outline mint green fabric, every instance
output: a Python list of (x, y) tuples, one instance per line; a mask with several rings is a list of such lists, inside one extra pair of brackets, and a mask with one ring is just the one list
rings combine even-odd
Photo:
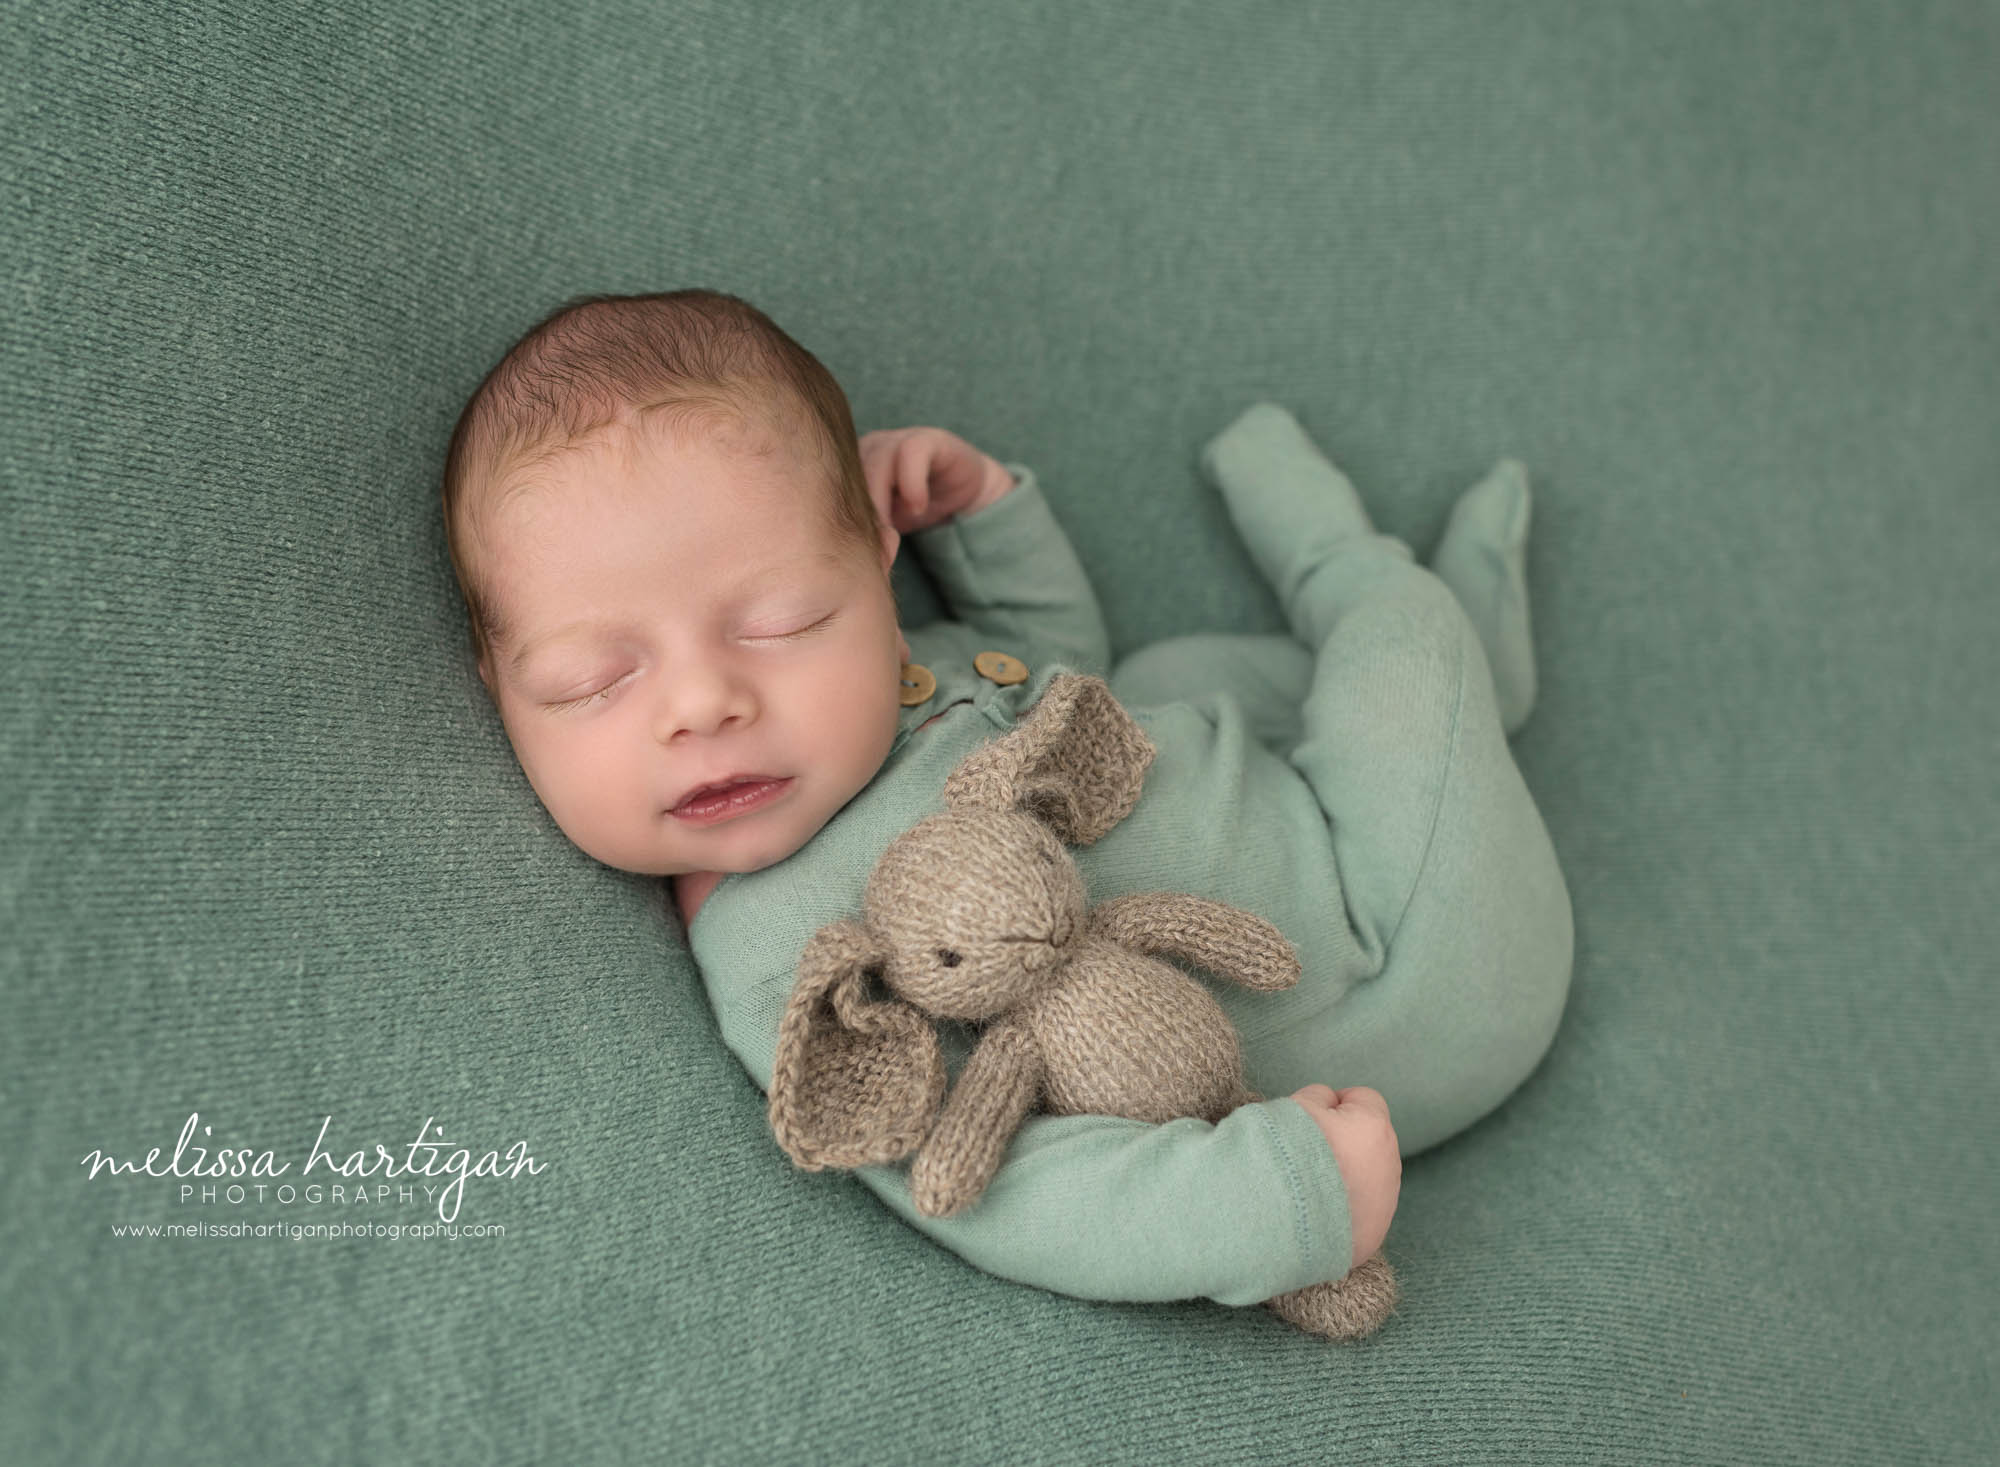
[[(1997, 864), (2000, 397), (2000, 17), (1989, 3), (1180, 5), (1156, 7), (766, 4), (52, 4), (10, 8), (0, 149), (0, 478), (6, 665), (0, 727), (0, 1462), (1949, 1462), (1999, 1461), (2000, 1178), (1984, 1134), (2000, 1059), (2000, 912), (1980, 884)], [(1574, 980), (1547, 1057), (1490, 1115), (1409, 1161), (1393, 1231), (1401, 1313), (1367, 1345), (1333, 1349), (1255, 1308), (1082, 1299), (996, 1277), (899, 1220), (862, 1178), (798, 1172), (768, 1140), (762, 1091), (726, 1043), (659, 883), (608, 871), (570, 847), (535, 801), (474, 672), (434, 500), (447, 432), (506, 344), (571, 294), (691, 285), (735, 291), (768, 311), (840, 377), (862, 429), (933, 422), (1037, 473), (1100, 598), (1110, 663), (1163, 638), (1291, 631), (1196, 455), (1246, 402), (1282, 402), (1352, 479), (1382, 533), (1432, 548), (1463, 490), (1503, 456), (1529, 468), (1536, 700), (1510, 751), (1560, 856), (1575, 914)], [(541, 1170), (465, 1181), (451, 1237), (118, 1236), (114, 1224), (440, 1224), (436, 1177), (395, 1177), (313, 1202), (179, 1200), (183, 1178), (87, 1174), (90, 1152), (164, 1164), (191, 1114), (193, 1146), (269, 1149), (297, 1180), (318, 1136), (339, 1159), (437, 1138), (502, 1155), (520, 1141)], [(907, 626), (944, 611), (914, 555), (896, 573)]]
[[(687, 935), (722, 1038), (760, 1088), (769, 1090), (779, 1024), (807, 941), (823, 924), (860, 915), (862, 890), (878, 857), (898, 834), (941, 808), (944, 780), (968, 754), (1012, 728), (1060, 674), (1108, 675), (1110, 651), (1097, 594), (1028, 464), (1008, 462), (1016, 486), (992, 505), (903, 537), (953, 615), (907, 631), (912, 662), (930, 671), (937, 685), (929, 700), (903, 709), (889, 755), (873, 780), (791, 858), (754, 872), (724, 876), (697, 912)], [(990, 1274), (1085, 1299), (1148, 1300), (1205, 1297), (1240, 1306), (1347, 1272), (1352, 1252), (1346, 1190), (1322, 1132), (1294, 1100), (1242, 1106), (1217, 1126), (1193, 1117), (1159, 1126), (1107, 1116), (1028, 1116), (976, 1206), (952, 1218), (926, 1217), (914, 1207), (906, 1163), (853, 1170), (896, 1216)], [(1238, 712), (1233, 740), (1192, 707), (1130, 710), (1161, 748), (1129, 824), (1145, 814), (1149, 831), (1120, 830), (1073, 853), (1093, 902), (1130, 889), (1182, 890), (1184, 881), (1209, 879), (1233, 829), (1195, 823), (1244, 771), (1247, 753), (1278, 761), (1241, 737)], [(1293, 798), (1289, 834), (1302, 845), (1312, 824), (1307, 871), (1330, 869), (1332, 852), (1309, 790), (1272, 786), (1265, 800)], [(1004, 686), (977, 672), (974, 658), (991, 649), (1025, 662), (1028, 679)], [(968, 1025), (939, 1025), (954, 1082), (976, 1038)], [(1297, 928), (1303, 893), (1258, 891), (1257, 907)], [(1244, 875), (1249, 886), (1287, 870), (1277, 858)], [(1142, 889), (1124, 885), (1142, 874), (1159, 878)]]
[[(1072, 851), (1092, 902), (1133, 891), (1193, 891), (1258, 913), (1295, 943), (1303, 977), (1283, 994), (1257, 993), (1197, 972), (1242, 1036), (1247, 1082), (1268, 1097), (1213, 1124), (1194, 1117), (1156, 1126), (1109, 1116), (1028, 1116), (975, 1207), (949, 1218), (925, 1217), (913, 1204), (907, 1163), (855, 1169), (894, 1214), (987, 1272), (1078, 1297), (1109, 1300), (1207, 1299), (1240, 1307), (1346, 1273), (1352, 1257), (1347, 1189), (1320, 1130), (1289, 1093), (1310, 1082), (1371, 1085), (1385, 1094), (1405, 1156), (1430, 1148), (1489, 1114), (1541, 1059), (1560, 1017), (1571, 974), (1573, 914), (1551, 842), (1507, 750), (1481, 639), (1449, 587), (1373, 526), (1354, 492), (1281, 407), (1258, 403), (1222, 432), (1222, 488), (1270, 581), (1292, 610), (1297, 650), (1317, 654), (1294, 710), (1272, 710), (1171, 639), (1138, 650), (1144, 686), (1112, 672), (1110, 684), (1157, 749), (1136, 808), (1104, 838)], [(721, 879), (691, 923), (690, 943), (724, 1041), (768, 1092), (780, 1023), (806, 944), (822, 925), (859, 916), (868, 875), (896, 836), (943, 807), (944, 779), (968, 754), (1012, 728), (1062, 672), (1103, 672), (1107, 648), (1099, 599), (1029, 465), (1009, 463), (1015, 487), (995, 504), (905, 537), (954, 616), (908, 633), (912, 659), (937, 679), (932, 697), (904, 710), (887, 760), (871, 782), (787, 861)], [(1248, 701), (1264, 721), (1289, 711), (1302, 733), (1282, 757), (1249, 735)], [(975, 670), (975, 657), (990, 648), (1025, 661), (1029, 679), (1001, 687)], [(950, 1025), (946, 1060), (954, 1081), (974, 1038), (964, 1025)]]

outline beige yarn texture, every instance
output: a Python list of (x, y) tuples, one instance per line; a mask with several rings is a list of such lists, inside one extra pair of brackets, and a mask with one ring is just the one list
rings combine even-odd
[[(1156, 749), (1100, 677), (1060, 673), (1014, 730), (969, 754), (945, 781), (945, 809), (900, 834), (877, 861), (864, 890), (862, 920), (827, 923), (807, 944), (779, 1031), (767, 1113), (780, 1146), (805, 1170), (894, 1162), (915, 1152), (909, 1183), (918, 1210), (948, 1217), (976, 1204), (1027, 1113), (1116, 1115), (1156, 1123), (1191, 1115), (1216, 1123), (1239, 1105), (1265, 1098), (1246, 1088), (1239, 1036), (1212, 994), (1172, 959), (1262, 992), (1291, 988), (1301, 976), (1295, 949), (1275, 926), (1248, 911), (1187, 893), (1134, 892), (1092, 906), (1067, 844), (1091, 844), (1134, 808)], [(1393, 1312), (1398, 1287), (1379, 1251), (1338, 1279), (1276, 1296), (1263, 1306), (1314, 1334), (1347, 1341), (1372, 1333)], [(981, 1035), (950, 1092), (934, 1019), (976, 1023)]]

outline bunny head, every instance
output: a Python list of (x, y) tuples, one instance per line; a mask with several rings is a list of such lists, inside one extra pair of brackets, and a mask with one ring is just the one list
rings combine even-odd
[(1065, 844), (1091, 844), (1131, 813), (1156, 750), (1100, 677), (1066, 672), (1051, 679), (1039, 701), (1013, 730), (963, 759), (944, 784), (945, 811), (928, 817), (895, 839), (877, 861), (864, 890), (862, 920), (829, 922), (808, 941), (779, 1031), (768, 1109), (779, 1143), (802, 1169), (896, 1161), (920, 1146), (942, 1104), (947, 1076), (932, 1018), (984, 1021), (1005, 1013), (1054, 980), (1086, 926), (1087, 891)]
[(968, 807), (929, 817), (897, 839), (874, 867), (864, 895), (865, 926), (881, 948), (879, 975), (889, 991), (932, 1016), (978, 1022), (1003, 1014), (1033, 994), (1061, 966), (1070, 943), (1084, 928), (1087, 896), (1081, 875), (1056, 832), (1035, 817), (1009, 809), (990, 810)]

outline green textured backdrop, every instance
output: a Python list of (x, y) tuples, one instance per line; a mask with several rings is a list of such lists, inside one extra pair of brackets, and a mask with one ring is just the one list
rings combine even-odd
[[(4, 718), (0, 1456), (11, 1463), (733, 1461), (1965, 1462), (1997, 1460), (1995, 1167), (2000, 727), (2000, 10), (1990, 3), (1540, 4), (407, 4), (8, 4), (4, 24)], [(867, 428), (933, 422), (1034, 467), (1102, 589), (1117, 651), (1165, 634), (1284, 625), (1193, 464), (1196, 447), (1256, 397), (1285, 401), (1359, 484), (1379, 524), (1427, 553), (1455, 494), (1504, 453), (1528, 464), (1538, 499), (1530, 562), (1543, 698), (1515, 748), (1568, 870), (1579, 938), (1572, 1006), (1545, 1065), (1487, 1122), (1411, 1162), (1389, 1247), (1407, 1290), (1402, 1315), (1368, 1347), (1329, 1350), (1256, 1310), (1082, 1302), (988, 1278), (897, 1222), (849, 1177), (796, 1173), (768, 1137), (760, 1095), (721, 1044), (657, 884), (604, 869), (565, 844), (518, 772), (471, 668), (433, 501), (445, 437), (463, 399), (510, 339), (567, 295), (696, 285), (744, 294), (823, 357)], [(194, 1111), (221, 1145), (269, 1148), (297, 1174), (325, 1116), (332, 1150), (407, 1146), (431, 1117), (455, 1143), (527, 1143), (542, 1173), (470, 1182), (456, 1220), (506, 1234), (448, 1239), (120, 1238), (120, 1223), (418, 1222), (425, 1204), (180, 1203), (173, 1179), (84, 1175), (85, 1154), (169, 1151)], [(936, 608), (907, 566), (897, 572), (914, 623)]]

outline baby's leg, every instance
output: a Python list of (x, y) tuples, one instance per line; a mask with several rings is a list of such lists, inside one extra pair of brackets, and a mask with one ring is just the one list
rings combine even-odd
[[(1480, 637), (1493, 676), (1503, 727), (1510, 736), (1526, 721), (1536, 698), (1536, 675), (1525, 575), (1525, 548), (1532, 505), (1524, 466), (1507, 458), (1460, 496), (1431, 558), (1431, 568), (1452, 590)], [(1254, 737), (1279, 757), (1288, 757), (1304, 734), (1301, 706), (1313, 679), (1314, 652), (1289, 635), (1202, 633), (1160, 640), (1135, 649), (1120, 661), (1108, 680), (1115, 696), (1129, 707), (1148, 707), (1220, 691), (1235, 698)]]
[(1302, 704), (1313, 677), (1314, 655), (1289, 635), (1208, 633), (1163, 639), (1136, 649), (1118, 662), (1107, 681), (1115, 697), (1128, 708), (1145, 708), (1216, 692), (1232, 696), (1243, 711), (1247, 728), (1268, 750), (1286, 758), (1303, 735)]
[(1270, 1053), (1262, 1088), (1277, 1094), (1312, 1081), (1371, 1085), (1387, 1096), (1406, 1155), (1435, 1143), (1486, 1113), (1522, 1080), (1547, 1049), (1568, 987), (1571, 933), (1568, 899), (1542, 822), (1509, 752), (1481, 639), (1450, 587), (1416, 561), (1403, 541), (1376, 532), (1353, 488), (1283, 408), (1261, 402), (1212, 439), (1201, 457), (1253, 559), (1273, 587), (1299, 641), (1314, 650), (1312, 678), (1301, 708), (1302, 735), (1289, 757), (1325, 811), (1344, 890), (1329, 894), (1329, 920), (1345, 920), (1376, 971), (1307, 1033), (1285, 1037)]
[(1313, 676), (1301, 708), (1302, 737), (1290, 756), (1328, 814), (1351, 915), (1362, 945), (1379, 966), (1415, 886), (1448, 771), (1464, 678), (1466, 619), (1448, 586), (1416, 562), (1407, 543), (1376, 532), (1354, 487), (1318, 450), (1289, 412), (1273, 403), (1259, 403), (1246, 410), (1204, 448), (1200, 462), (1220, 490), (1247, 550), (1277, 594), (1298, 641), (1313, 652)]

